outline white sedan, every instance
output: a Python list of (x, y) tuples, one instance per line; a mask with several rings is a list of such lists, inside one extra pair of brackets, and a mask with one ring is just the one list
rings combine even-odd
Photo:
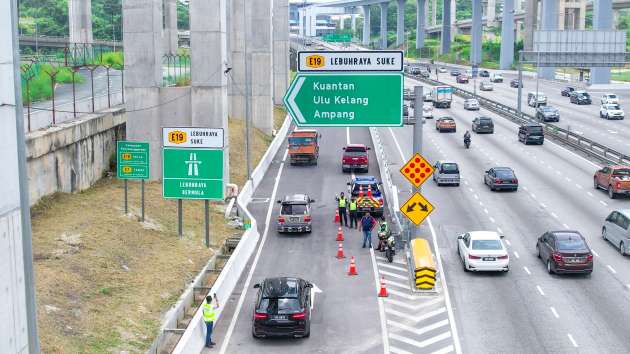
[(423, 110), (422, 115), (423, 113), (423, 118), (428, 119), (433, 119), (433, 109), (432, 105), (428, 104), (424, 104), (423, 106)]
[(480, 109), (479, 102), (477, 99), (474, 98), (464, 99), (464, 109), (469, 110), (478, 110)]
[(612, 93), (606, 93), (604, 94), (603, 94), (600, 100), (602, 105), (607, 104), (619, 104), (619, 99), (617, 95)]
[(500, 271), (507, 272), (509, 269), (509, 255), (502, 241), (503, 236), (494, 231), (471, 231), (458, 236), (458, 244), (457, 242), (458, 253), (463, 263), (464, 271)]

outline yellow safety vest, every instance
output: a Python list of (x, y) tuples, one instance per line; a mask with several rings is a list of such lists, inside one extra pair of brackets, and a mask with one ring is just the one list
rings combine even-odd
[(357, 205), (356, 201), (354, 202), (350, 202), (349, 209), (351, 211), (356, 211), (357, 209)]
[(345, 208), (346, 206), (346, 199), (344, 198), (339, 198), (339, 207), (341, 208)]
[(203, 318), (205, 323), (215, 322), (216, 318), (216, 312), (215, 307), (210, 304), (206, 303), (203, 306)]

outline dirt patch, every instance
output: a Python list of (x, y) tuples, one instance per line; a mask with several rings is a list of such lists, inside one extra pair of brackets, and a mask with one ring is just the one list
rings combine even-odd
[[(247, 179), (246, 151), (244, 142), (245, 132), (245, 120), (230, 119), (229, 123), (230, 127), (229, 135), (230, 143), (230, 169), (231, 183), (234, 183), (241, 187), (243, 186)], [(252, 172), (266, 151), (271, 142), (272, 138), (266, 135), (258, 129), (254, 128), (251, 135), (252, 143), (251, 151), (252, 157)]]
[(284, 107), (285, 106), (274, 106), (274, 130), (278, 131), (282, 126), (285, 120), (287, 113), (287, 112)]

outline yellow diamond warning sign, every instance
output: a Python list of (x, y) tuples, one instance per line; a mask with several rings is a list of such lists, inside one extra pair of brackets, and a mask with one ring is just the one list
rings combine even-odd
[(430, 163), (420, 154), (416, 153), (400, 170), (401, 174), (411, 183), (417, 188), (429, 178), (434, 171)]
[(418, 225), (434, 210), (434, 206), (419, 193), (417, 192), (411, 196), (407, 202), (400, 207), (400, 211), (411, 221), (415, 224)]

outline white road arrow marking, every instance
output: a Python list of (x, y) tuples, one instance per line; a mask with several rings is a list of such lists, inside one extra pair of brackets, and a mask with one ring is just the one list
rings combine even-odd
[(319, 293), (323, 293), (323, 291), (319, 288), (318, 288), (316, 284), (312, 283), (313, 287), (311, 289), (311, 305), (310, 309), (312, 310), (314, 308), (315, 298), (315, 294)]
[(292, 91), (287, 100), (291, 110), (295, 113), (297, 121), (302, 124), (307, 123), (303, 115), (295, 101), (295, 99), (306, 79), (305, 77), (299, 77), (296, 82), (295, 86), (294, 86)]

